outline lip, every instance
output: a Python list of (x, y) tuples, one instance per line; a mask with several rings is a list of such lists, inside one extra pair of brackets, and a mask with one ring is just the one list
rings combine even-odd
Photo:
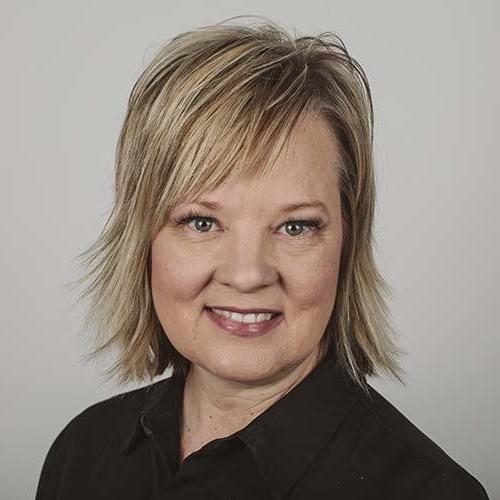
[(283, 314), (279, 314), (269, 320), (255, 323), (244, 323), (232, 320), (228, 318), (218, 315), (206, 307), (205, 311), (211, 320), (220, 328), (230, 334), (242, 337), (257, 337), (265, 334), (272, 330), (283, 320), (284, 316)]
[(213, 309), (218, 309), (227, 311), (231, 312), (235, 312), (243, 314), (247, 314), (256, 313), (254, 314), (263, 313), (281, 313), (281, 311), (271, 309), (263, 308), (243, 309), (235, 307), (215, 306), (208, 305), (207, 307)]

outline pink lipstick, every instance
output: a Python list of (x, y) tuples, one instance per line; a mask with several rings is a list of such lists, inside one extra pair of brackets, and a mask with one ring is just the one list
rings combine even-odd
[(283, 319), (283, 314), (281, 313), (273, 317), (269, 320), (252, 323), (246, 323), (235, 321), (231, 319), (217, 314), (208, 308), (205, 308), (205, 310), (212, 321), (223, 330), (231, 334), (244, 337), (256, 337), (265, 334), (277, 326)]

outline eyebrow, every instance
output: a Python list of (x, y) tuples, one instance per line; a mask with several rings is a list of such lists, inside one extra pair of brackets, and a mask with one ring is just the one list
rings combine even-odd
[[(325, 204), (319, 200), (314, 200), (291, 203), (283, 205), (279, 210), (279, 213), (283, 214), (305, 208), (319, 208), (323, 210), (328, 214), (328, 210)], [(203, 206), (207, 208), (215, 211), (220, 209), (223, 207), (216, 202), (208, 201), (210, 200), (198, 199), (200, 200), (193, 201), (187, 204), (195, 204)]]

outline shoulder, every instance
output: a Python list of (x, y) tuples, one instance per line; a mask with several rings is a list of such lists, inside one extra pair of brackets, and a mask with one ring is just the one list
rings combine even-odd
[(369, 396), (362, 395), (358, 401), (358, 415), (363, 423), (361, 427), (364, 441), (368, 447), (373, 447), (389, 461), (393, 462), (400, 475), (406, 477), (407, 484), (412, 484), (413, 493), (412, 500), (436, 499), (473, 500), (483, 500), (488, 498), (482, 484), (458, 463), (434, 441), (411, 421), (375, 389), (369, 385)]
[(146, 386), (118, 394), (93, 404), (89, 406), (73, 417), (62, 429), (57, 435), (50, 446), (43, 463), (38, 483), (36, 499), (52, 498), (53, 493), (67, 477), (74, 477), (76, 469), (82, 471), (88, 469), (88, 463), (93, 463), (98, 459), (104, 462), (115, 456), (132, 429), (140, 413), (149, 399), (162, 390), (169, 383), (170, 377)]
[(411, 500), (445, 500), (449, 499), (458, 500), (488, 500), (487, 494), (484, 488), (478, 480), (465, 471), (461, 471), (454, 469), (451, 469), (441, 472), (430, 478), (416, 491)]
[(124, 431), (129, 430), (131, 425), (139, 415), (149, 398), (161, 391), (170, 380), (170, 378), (166, 378), (146, 386), (117, 394), (104, 400), (95, 403), (87, 407), (71, 419), (60, 433), (73, 437), (82, 436), (88, 439), (94, 436), (109, 435), (109, 429), (113, 429), (115, 434), (123, 429)]

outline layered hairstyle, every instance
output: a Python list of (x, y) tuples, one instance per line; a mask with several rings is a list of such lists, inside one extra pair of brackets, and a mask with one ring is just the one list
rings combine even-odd
[(352, 379), (366, 391), (366, 376), (377, 374), (382, 370), (404, 383), (398, 357), (405, 352), (396, 345), (386, 298), (393, 291), (377, 269), (373, 253), (375, 242), (373, 231), (375, 184), (372, 150), (373, 140), (373, 106), (368, 80), (359, 63), (351, 57), (339, 36), (330, 31), (314, 36), (291, 34), (265, 17), (263, 22), (242, 24), (234, 22), (238, 17), (188, 31), (171, 38), (156, 54), (133, 86), (116, 148), (113, 208), (98, 239), (85, 251), (77, 256), (85, 272), (72, 286), (86, 285), (78, 300), (90, 298), (84, 324), (93, 331), (91, 351), (86, 355), (88, 360), (109, 351), (115, 351), (115, 361), (104, 373), (109, 378), (117, 378), (120, 384), (132, 381), (151, 381), (170, 367), (174, 374), (187, 374), (191, 363), (173, 347), (155, 314), (151, 290), (151, 242), (166, 222), (173, 207), (202, 191), (214, 189), (232, 176), (263, 175), (269, 172), (300, 119), (309, 112), (325, 120), (336, 138), (340, 149), (339, 185), (344, 233), (335, 304), (321, 341), (322, 352), (334, 354)]

